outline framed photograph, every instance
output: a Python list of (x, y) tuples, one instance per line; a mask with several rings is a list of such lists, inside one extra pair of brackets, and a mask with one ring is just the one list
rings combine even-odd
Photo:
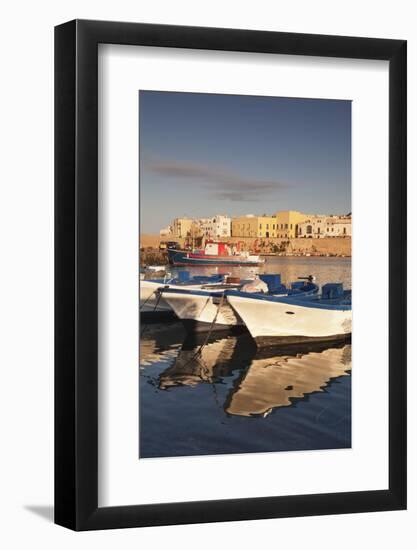
[(55, 346), (55, 523), (76, 530), (86, 530), (406, 509), (406, 41), (396, 40), (76, 20), (55, 28), (55, 281), (56, 303)]

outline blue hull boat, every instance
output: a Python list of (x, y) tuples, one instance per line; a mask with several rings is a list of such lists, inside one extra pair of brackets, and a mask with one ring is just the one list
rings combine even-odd
[(197, 250), (191, 251), (171, 249), (167, 249), (169, 264), (176, 266), (216, 266), (220, 265), (229, 266), (257, 266), (265, 262), (259, 256), (246, 253), (231, 253), (230, 247), (225, 243), (208, 243), (204, 250)]

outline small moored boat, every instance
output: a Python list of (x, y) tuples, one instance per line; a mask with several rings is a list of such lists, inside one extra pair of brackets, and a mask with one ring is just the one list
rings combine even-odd
[(217, 274), (210, 276), (195, 276), (191, 277), (188, 271), (182, 271), (175, 277), (140, 279), (140, 310), (141, 314), (158, 313), (173, 313), (171, 308), (164, 298), (158, 294), (158, 290), (162, 287), (167, 288), (176, 288), (180, 289), (187, 288), (201, 288), (207, 285), (215, 285), (222, 284), (225, 279), (225, 275)]
[(313, 340), (320, 341), (346, 340), (350, 338), (352, 321), (351, 290), (343, 290), (342, 283), (330, 283), (323, 286), (321, 294), (298, 296), (276, 296), (257, 294), (250, 295), (237, 291), (230, 291), (226, 293), (227, 300), (235, 312), (243, 321), (254, 339), (259, 346), (286, 344), (305, 342)]

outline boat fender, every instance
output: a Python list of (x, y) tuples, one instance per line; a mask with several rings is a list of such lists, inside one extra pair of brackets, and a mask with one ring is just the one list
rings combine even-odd
[(242, 286), (241, 290), (242, 292), (253, 293), (268, 293), (268, 286), (265, 282), (258, 278), (257, 278), (252, 281)]

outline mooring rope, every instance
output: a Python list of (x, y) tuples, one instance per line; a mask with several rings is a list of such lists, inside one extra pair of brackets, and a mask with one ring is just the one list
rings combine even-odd
[[(159, 289), (156, 289), (152, 294), (152, 295), (148, 297), (147, 302), (151, 296), (156, 293), (158, 294), (156, 302), (153, 311), (150, 313), (154, 313), (156, 310), (159, 304), (160, 300), (162, 296), (162, 292), (159, 291)], [(144, 326), (140, 334), (140, 337), (141, 339), (146, 330), (148, 326), (145, 322), (144, 325)], [(143, 304), (144, 306), (146, 302)]]
[(198, 348), (194, 354), (188, 359), (184, 365), (186, 367), (193, 361), (197, 359), (200, 364), (204, 364), (197, 357), (201, 354), (204, 348), (207, 344), (210, 337), (216, 321), (221, 307), (223, 303), (225, 295), (223, 293), (220, 301), (215, 315), (212, 321), (208, 332), (202, 344)]
[(205, 346), (206, 346), (214, 327), (224, 300), (225, 296), (225, 294), (223, 293), (220, 300), (216, 313), (212, 321), (204, 342), (201, 344), (196, 353), (196, 355), (200, 355)]
[(143, 308), (152, 297), (158, 290), (159, 289), (155, 289), (148, 297), (143, 303), (140, 307), (140, 311), (142, 311)]

